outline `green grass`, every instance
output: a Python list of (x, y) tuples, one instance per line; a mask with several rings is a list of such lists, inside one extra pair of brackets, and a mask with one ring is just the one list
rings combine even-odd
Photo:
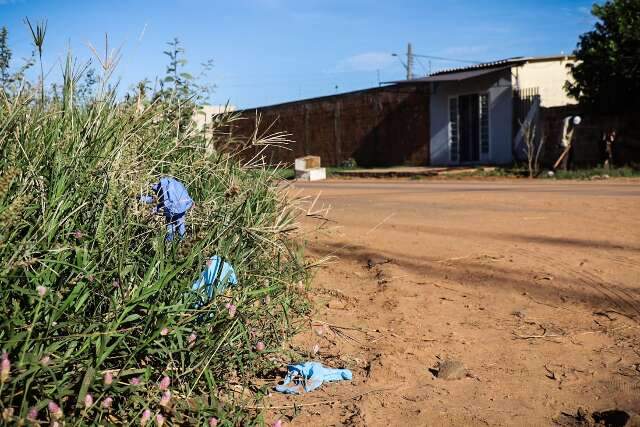
[(607, 176), (610, 178), (629, 178), (640, 177), (640, 170), (629, 167), (611, 168), (609, 169), (601, 167), (596, 168), (571, 170), (566, 171), (560, 170), (556, 171), (555, 176), (550, 176), (544, 172), (541, 176), (542, 178), (559, 179), (567, 179), (582, 180), (591, 179), (597, 177), (603, 177)]
[[(69, 62), (65, 68), (63, 98), (41, 100), (38, 91), (0, 92), (0, 349), (5, 353), (0, 372), (0, 406), (6, 424), (16, 423), (34, 413), (39, 422), (48, 424), (59, 416), (68, 425), (136, 422), (146, 409), (167, 419), (168, 424), (205, 425), (210, 416), (218, 418), (222, 425), (249, 425), (262, 422), (259, 412), (242, 410), (245, 402), (229, 397), (231, 388), (240, 385), (252, 387), (256, 401), (268, 391), (251, 386), (254, 375), (272, 370), (283, 341), (295, 331), (295, 321), (308, 307), (295, 289), (308, 278), (301, 248), (290, 235), (296, 227), (297, 206), (278, 190), (273, 172), (249, 165), (241, 166), (238, 154), (215, 151), (216, 141), (175, 124), (176, 111), (186, 106), (156, 102), (139, 111), (134, 104), (118, 103), (114, 92), (104, 89), (85, 105), (74, 104), (73, 82), (78, 78)], [(165, 243), (165, 223), (136, 199), (163, 175), (175, 176), (186, 185), (196, 205), (188, 215), (188, 237), (183, 242)], [(240, 285), (196, 310), (190, 288), (205, 266), (205, 258), (216, 254), (227, 258), (236, 269)], [(161, 406), (160, 378), (170, 377), (171, 408)], [(259, 340), (267, 346), (263, 353), (255, 349)], [(60, 407), (63, 415), (49, 408), (51, 401)], [(103, 378), (109, 372), (115, 377), (111, 384)], [(233, 316), (225, 305), (238, 306)]]
[[(295, 179), (295, 170), (292, 168), (279, 168), (277, 169), (273, 169), (271, 170), (274, 175), (275, 176), (280, 179), (287, 180), (291, 180)], [(326, 167), (326, 172), (327, 178), (339, 176), (339, 172), (344, 171), (352, 170), (355, 168), (345, 167)]]

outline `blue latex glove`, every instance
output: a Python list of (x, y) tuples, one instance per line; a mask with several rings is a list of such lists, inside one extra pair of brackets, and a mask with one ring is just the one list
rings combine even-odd
[[(166, 239), (169, 241), (173, 240), (176, 230), (181, 238), (186, 234), (185, 219), (184, 217), (187, 210), (193, 206), (193, 201), (182, 183), (175, 179), (170, 177), (162, 177), (159, 182), (150, 187), (156, 193), (158, 202), (157, 206), (153, 210), (153, 214), (162, 211), (165, 217), (167, 225), (167, 235)], [(153, 203), (154, 198), (148, 195), (144, 195), (140, 197), (140, 202), (149, 204)]]
[(331, 381), (352, 380), (352, 372), (347, 369), (336, 369), (324, 367), (320, 362), (305, 362), (305, 363), (288, 365), (288, 373), (284, 380), (284, 383), (275, 387), (276, 391), (287, 394), (301, 394), (304, 392), (309, 392), (314, 390), (321, 386), (324, 381)]
[(207, 262), (207, 267), (203, 272), (199, 280), (192, 285), (192, 291), (198, 294), (200, 301), (197, 305), (198, 308), (204, 305), (216, 295), (224, 292), (228, 286), (235, 286), (238, 282), (234, 269), (230, 264), (218, 256), (212, 256)]
[(193, 201), (182, 183), (175, 179), (170, 177), (162, 177), (158, 183), (152, 186), (152, 190), (158, 194), (159, 202), (164, 209), (165, 213), (175, 216), (185, 213), (193, 205)]

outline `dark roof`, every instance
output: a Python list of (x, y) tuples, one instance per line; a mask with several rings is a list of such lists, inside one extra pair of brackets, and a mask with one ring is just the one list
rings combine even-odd
[(460, 81), (481, 76), (510, 68), (510, 66), (503, 66), (494, 68), (478, 69), (448, 73), (438, 74), (433, 74), (427, 77), (398, 82), (394, 83), (425, 83), (449, 81)]
[(559, 55), (555, 56), (523, 57), (515, 57), (484, 63), (480, 63), (462, 67), (441, 70), (433, 73), (426, 77), (408, 80), (389, 82), (398, 84), (403, 83), (424, 83), (442, 81), (454, 81), (463, 80), (514, 66), (520, 65), (527, 62), (538, 62), (554, 60), (559, 60), (565, 58), (575, 58), (570, 55)]

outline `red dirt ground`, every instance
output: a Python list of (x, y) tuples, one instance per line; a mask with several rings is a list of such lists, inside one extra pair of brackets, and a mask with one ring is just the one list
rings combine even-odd
[[(337, 257), (319, 268), (309, 292), (317, 307), (308, 330), (294, 340), (294, 349), (333, 367), (348, 367), (354, 372), (354, 381), (322, 385), (321, 389), (303, 396), (274, 395), (267, 403), (275, 408), (269, 414), (282, 419), (286, 425), (305, 426), (353, 425), (358, 426), (469, 425), (550, 425), (571, 421), (561, 413), (575, 414), (579, 407), (589, 411), (618, 408), (640, 412), (640, 185), (639, 181), (578, 182), (535, 181), (463, 182), (353, 181), (294, 184), (306, 196), (320, 195), (316, 207), (332, 205), (322, 232), (309, 235), (310, 258)], [(447, 357), (463, 362), (468, 376), (457, 380), (438, 379), (428, 370)], [(311, 231), (319, 222), (308, 217), (304, 222)], [(317, 344), (320, 350), (314, 357), (312, 348)]]

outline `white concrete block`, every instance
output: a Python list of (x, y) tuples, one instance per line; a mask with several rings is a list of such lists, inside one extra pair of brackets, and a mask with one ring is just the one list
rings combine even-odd
[(312, 181), (325, 180), (326, 178), (326, 168), (312, 168), (314, 169), (300, 170), (296, 170), (296, 178), (300, 180)]

